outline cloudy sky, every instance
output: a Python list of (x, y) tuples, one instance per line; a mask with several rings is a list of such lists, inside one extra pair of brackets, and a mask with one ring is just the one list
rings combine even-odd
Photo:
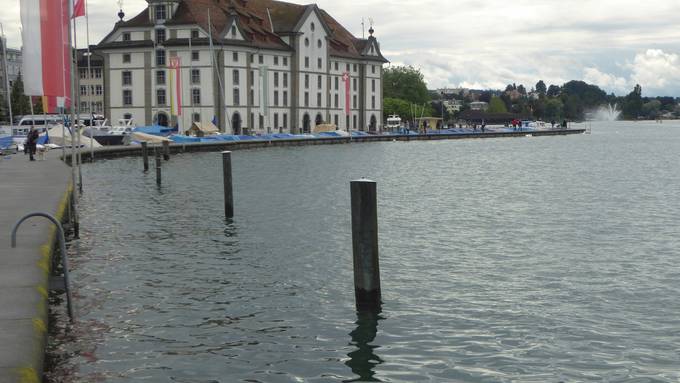
[[(523, 84), (530, 89), (540, 78), (548, 84), (561, 84), (574, 78), (596, 84), (609, 92), (625, 96), (637, 82), (642, 85), (644, 96), (667, 95), (680, 96), (680, 1), (676, 0), (484, 0), (368, 0), (361, 2), (340, 2), (336, 0), (318, 0), (317, 4), (335, 17), (357, 36), (362, 34), (361, 20), (372, 18), (383, 53), (395, 65), (406, 64), (421, 68), (430, 88), (444, 87), (503, 88), (509, 83)], [(117, 19), (117, 0), (89, 0), (91, 40), (96, 43), (110, 30)], [(11, 46), (19, 47), (19, 0), (1, 0), (10, 6), (0, 16)], [(123, 7), (128, 17), (134, 16), (146, 6), (145, 0), (123, 0)], [(310, 3), (306, 1), (291, 0), (297, 3)]]

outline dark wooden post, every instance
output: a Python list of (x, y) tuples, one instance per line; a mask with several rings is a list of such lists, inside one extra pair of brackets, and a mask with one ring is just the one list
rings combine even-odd
[(378, 232), (376, 182), (363, 179), (361, 180), (351, 181), (351, 204), (354, 278), (356, 305), (358, 309), (367, 309), (379, 307), (381, 301), (381, 297), (379, 263)]
[(165, 161), (169, 161), (170, 157), (169, 142), (170, 141), (163, 141), (162, 146), (163, 144), (163, 157)]
[(224, 200), (225, 214), (226, 218), (233, 218), (234, 214), (232, 179), (231, 152), (229, 151), (222, 152), (223, 170), (224, 196)]
[(156, 167), (156, 184), (160, 186), (162, 182), (161, 167), (161, 155), (160, 151), (158, 147), (154, 146), (155, 163)]
[(149, 167), (148, 150), (148, 146), (147, 142), (141, 142), (143, 158), (144, 167), (144, 171), (148, 173)]

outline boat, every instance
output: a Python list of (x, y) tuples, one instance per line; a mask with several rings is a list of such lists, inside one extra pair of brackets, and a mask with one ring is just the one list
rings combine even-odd
[(398, 130), (401, 128), (402, 124), (402, 119), (397, 115), (389, 115), (387, 119), (386, 127), (389, 131), (393, 131)]
[(135, 127), (133, 119), (119, 119), (117, 124), (113, 126), (107, 126), (108, 119), (100, 122), (94, 127), (90, 127), (86, 134), (89, 137), (92, 133), (94, 139), (103, 146), (124, 145), (130, 144), (131, 135)]

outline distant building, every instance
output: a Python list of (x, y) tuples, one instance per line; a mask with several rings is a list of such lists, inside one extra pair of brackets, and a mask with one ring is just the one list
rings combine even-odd
[[(104, 77), (103, 73), (104, 65), (104, 60), (102, 56), (93, 52), (90, 58), (90, 72), (88, 76), (88, 58), (86, 49), (78, 49), (78, 56), (79, 87), (78, 92), (81, 114), (104, 114)], [(90, 103), (93, 109), (90, 112)]]
[[(6, 78), (9, 78), (10, 91), (14, 83), (20, 75), (22, 63), (22, 50), (6, 47), (6, 55), (7, 53), (6, 62), (3, 53), (3, 47), (6, 42), (4, 38), (0, 38), (0, 94), (4, 100), (7, 100), (6, 87)], [(2, 106), (4, 109), (5, 105)]]
[(444, 100), (443, 102), (444, 106), (449, 113), (453, 113), (458, 112), (462, 109), (464, 104), (462, 100), (458, 100), (454, 99), (452, 100)]
[(474, 101), (469, 104), (471, 110), (476, 111), (484, 111), (488, 110), (489, 105), (487, 102), (479, 101)]
[[(148, 7), (133, 18), (123, 21), (124, 13), (118, 14), (121, 19), (97, 47), (97, 51), (104, 57), (105, 87), (105, 116), (113, 120), (130, 116), (139, 124), (179, 125), (186, 130), (196, 121), (203, 122), (214, 121), (222, 131), (235, 134), (278, 132), (311, 132), (316, 125), (332, 123), (342, 130), (350, 129), (376, 131), (381, 130), (383, 110), (383, 64), (387, 62), (371, 27), (368, 39), (358, 39), (326, 12), (315, 5), (302, 5), (270, 0), (147, 0)], [(178, 119), (171, 110), (172, 101), (178, 99), (170, 77), (179, 72), (182, 115)], [(346, 98), (345, 83), (350, 90)], [(173, 63), (178, 64), (178, 69), (171, 68)]]
[(439, 88), (441, 89), (436, 89), (436, 93), (441, 95), (448, 96), (466, 96), (469, 92), (469, 90), (465, 88)]

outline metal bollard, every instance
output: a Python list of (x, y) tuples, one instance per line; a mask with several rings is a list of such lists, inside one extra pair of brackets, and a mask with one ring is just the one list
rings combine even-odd
[(163, 158), (165, 161), (169, 161), (170, 157), (169, 142), (167, 141), (163, 141), (162, 146), (163, 144)]
[(155, 162), (156, 168), (156, 184), (160, 186), (162, 182), (161, 169), (161, 163), (160, 150), (158, 150), (158, 147), (154, 147)]
[(355, 295), (357, 309), (372, 309), (381, 305), (381, 296), (379, 262), (378, 232), (376, 182), (363, 179), (350, 182), (351, 198), (353, 256)]
[(142, 149), (143, 158), (144, 168), (144, 172), (148, 172), (149, 170), (148, 148), (148, 146), (147, 142), (143, 142), (141, 143)]
[(225, 213), (226, 218), (233, 218), (234, 214), (232, 179), (231, 152), (232, 151), (222, 151), (223, 169), (224, 197)]

